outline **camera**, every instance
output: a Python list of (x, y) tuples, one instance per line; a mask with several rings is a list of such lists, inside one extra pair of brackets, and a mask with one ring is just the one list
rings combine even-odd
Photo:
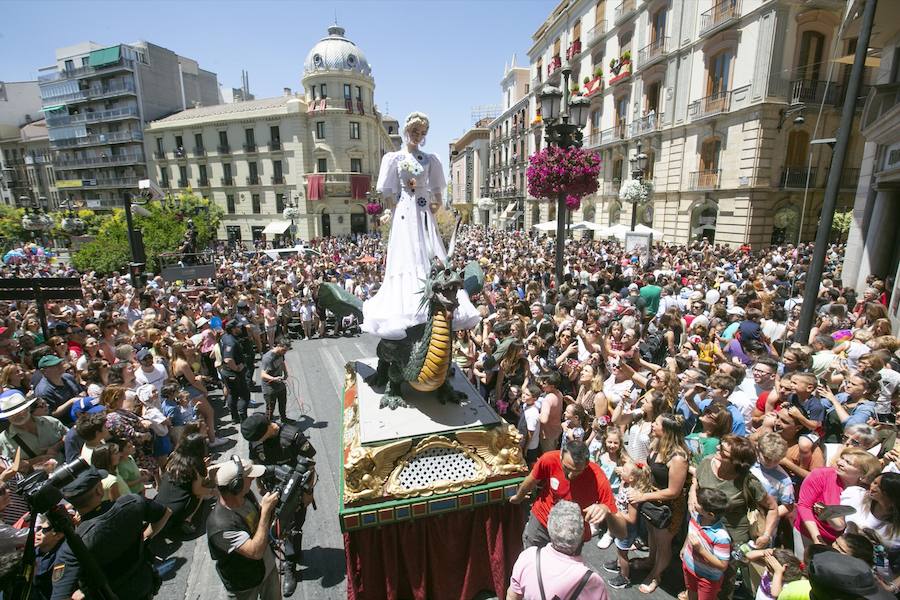
[(295, 466), (279, 465), (271, 465), (266, 467), (266, 472), (261, 478), (262, 482), (269, 491), (281, 493), (275, 512), (275, 517), (273, 522), (279, 535), (292, 529), (297, 511), (301, 508), (305, 495), (312, 495), (317, 480), (315, 470), (315, 461), (300, 455)]
[(91, 466), (83, 459), (79, 458), (60, 466), (49, 475), (44, 470), (37, 470), (19, 483), (18, 490), (26, 499), (32, 513), (47, 513), (61, 501), (62, 495), (60, 489), (73, 481)]

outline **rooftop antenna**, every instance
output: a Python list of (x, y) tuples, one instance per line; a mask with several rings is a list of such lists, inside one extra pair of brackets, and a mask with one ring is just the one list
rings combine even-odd
[(385, 101), (385, 114), (390, 114), (389, 107), (389, 102)]

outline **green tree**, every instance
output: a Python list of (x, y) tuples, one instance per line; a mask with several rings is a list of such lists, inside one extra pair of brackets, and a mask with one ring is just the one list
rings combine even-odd
[[(168, 196), (159, 202), (154, 201), (145, 205), (146, 215), (134, 215), (134, 228), (142, 231), (148, 270), (155, 272), (160, 270), (159, 258), (161, 254), (178, 252), (189, 219), (192, 220), (198, 233), (198, 249), (207, 248), (216, 238), (216, 234), (223, 212), (217, 205), (190, 191), (173, 196)], [(76, 268), (82, 271), (93, 270), (106, 273), (125, 269), (130, 259), (130, 252), (127, 236), (127, 226), (124, 211), (116, 210), (111, 217), (100, 224), (95, 239), (82, 247), (75, 255), (73, 261)]]
[(21, 227), (21, 220), (25, 210), (6, 206), (0, 206), (0, 248), (4, 253), (13, 248), (20, 246), (24, 243), (32, 239), (32, 234)]
[(837, 234), (837, 241), (841, 242), (845, 241), (853, 221), (852, 210), (849, 209), (843, 212), (835, 212), (832, 225), (832, 231)]

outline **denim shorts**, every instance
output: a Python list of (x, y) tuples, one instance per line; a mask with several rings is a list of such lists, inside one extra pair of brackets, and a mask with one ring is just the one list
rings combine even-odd
[(615, 545), (619, 550), (626, 551), (630, 549), (636, 540), (638, 533), (638, 524), (627, 524), (627, 536), (624, 538), (614, 538)]

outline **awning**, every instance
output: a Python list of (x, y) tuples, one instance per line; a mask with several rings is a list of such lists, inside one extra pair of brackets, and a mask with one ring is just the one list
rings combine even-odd
[(291, 224), (289, 221), (272, 221), (265, 227), (262, 233), (268, 235), (280, 235), (285, 233), (289, 228)]
[(64, 109), (66, 108), (66, 104), (60, 104), (58, 105), (47, 106), (40, 109), (44, 112), (46, 112)]
[(89, 56), (89, 67), (98, 67), (113, 63), (118, 62), (120, 57), (120, 46), (116, 45), (116, 46), (106, 48), (99, 50), (92, 51)]

